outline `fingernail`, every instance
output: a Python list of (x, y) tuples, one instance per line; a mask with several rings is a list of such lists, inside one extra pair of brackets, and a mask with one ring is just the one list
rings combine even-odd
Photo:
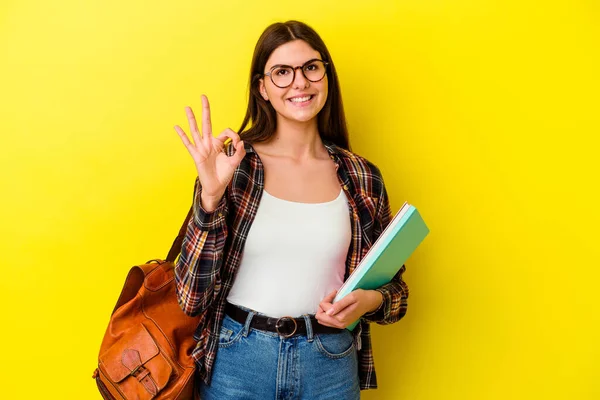
[(331, 308), (326, 312), (326, 314), (331, 316), (334, 312), (334, 310), (335, 309)]

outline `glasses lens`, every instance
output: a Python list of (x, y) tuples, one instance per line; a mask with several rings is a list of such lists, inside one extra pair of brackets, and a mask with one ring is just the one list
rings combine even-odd
[(321, 61), (315, 60), (307, 64), (303, 68), (304, 74), (309, 81), (315, 82), (320, 81), (325, 75), (326, 70), (325, 69), (325, 64)]
[(293, 80), (293, 69), (289, 67), (277, 67), (271, 71), (271, 77), (274, 84), (280, 87), (285, 87), (291, 84)]

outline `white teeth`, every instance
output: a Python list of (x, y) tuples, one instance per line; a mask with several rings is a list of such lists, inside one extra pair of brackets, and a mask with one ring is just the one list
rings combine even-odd
[(312, 97), (310, 96), (307, 96), (303, 97), (291, 98), (290, 101), (295, 102), (302, 102), (307, 101)]

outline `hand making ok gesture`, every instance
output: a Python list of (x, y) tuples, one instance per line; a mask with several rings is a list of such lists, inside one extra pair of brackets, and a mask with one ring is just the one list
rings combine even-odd
[[(233, 176), (234, 171), (246, 154), (243, 143), (238, 134), (229, 128), (224, 130), (217, 138), (212, 136), (212, 130), (209, 103), (207, 97), (202, 95), (202, 132), (199, 131), (193, 111), (190, 107), (186, 107), (186, 112), (193, 141), (192, 143), (182, 128), (177, 125), (174, 127), (194, 161), (202, 189), (202, 206), (209, 211), (217, 206)], [(224, 144), (227, 138), (231, 139), (236, 150), (234, 155), (230, 157), (224, 153)]]

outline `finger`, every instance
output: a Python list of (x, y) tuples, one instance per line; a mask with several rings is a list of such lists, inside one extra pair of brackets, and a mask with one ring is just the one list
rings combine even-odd
[(244, 157), (245, 157), (246, 153), (244, 146), (244, 142), (243, 141), (239, 141), (236, 146), (236, 151), (235, 153), (229, 160), (231, 164), (232, 165), (237, 167), (241, 162)]
[(236, 152), (233, 156), (229, 157), (230, 164), (236, 167), (240, 164), (242, 159), (245, 157), (246, 153), (244, 146), (244, 143), (236, 132), (229, 128), (227, 128), (219, 134), (217, 138), (222, 144), (226, 143), (227, 139), (231, 139), (235, 148)]
[(358, 305), (357, 303), (353, 303), (336, 314), (331, 317), (334, 318), (342, 323), (350, 322), (352, 322), (348, 320), (351, 319), (352, 314), (356, 313), (356, 308), (357, 310)]
[(334, 318), (326, 315), (327, 314), (318, 314), (314, 316), (317, 320), (319, 324), (327, 326), (341, 329), (345, 327), (341, 322)]
[(187, 135), (180, 126), (175, 126), (174, 128), (178, 134), (181, 140), (188, 150), (189, 152), (190, 150), (190, 148), (194, 148), (194, 146), (190, 141)]
[(205, 95), (202, 95), (202, 137), (207, 148), (210, 148), (212, 135), (212, 127), (210, 111), (210, 107), (208, 99)]
[(321, 301), (319, 305), (326, 311), (327, 311), (332, 307), (332, 303), (334, 299), (337, 292), (337, 290), (334, 290), (324, 297)]
[(189, 106), (185, 108), (186, 114), (190, 128), (193, 139), (196, 146), (200, 143), (200, 138), (197, 123), (194, 114), (192, 110)]
[(218, 140), (223, 144), (229, 139), (229, 136), (225, 134), (225, 130), (224, 132), (222, 132), (216, 137), (214, 138)]
[(320, 308), (326, 313), (333, 305), (330, 303), (322, 301), (319, 305)]
[(336, 314), (350, 305), (354, 303), (356, 303), (356, 297), (351, 293), (350, 293), (338, 301), (333, 304), (333, 305), (327, 312), (328, 315), (332, 316)]
[(330, 292), (326, 297), (322, 299), (322, 303), (323, 302), (333, 303), (333, 301), (337, 293), (337, 290), (333, 290), (335, 291)]
[(229, 141), (227, 140), (231, 140), (235, 147), (239, 141), (240, 139), (238, 134), (229, 128), (227, 128), (218, 135), (215, 139), (216, 139), (223, 145)]
[(226, 128), (219, 136), (221, 136), (222, 135), (226, 137), (231, 138), (234, 145), (235, 146), (237, 146), (237, 144), (241, 139), (239, 135), (234, 131), (230, 128)]

